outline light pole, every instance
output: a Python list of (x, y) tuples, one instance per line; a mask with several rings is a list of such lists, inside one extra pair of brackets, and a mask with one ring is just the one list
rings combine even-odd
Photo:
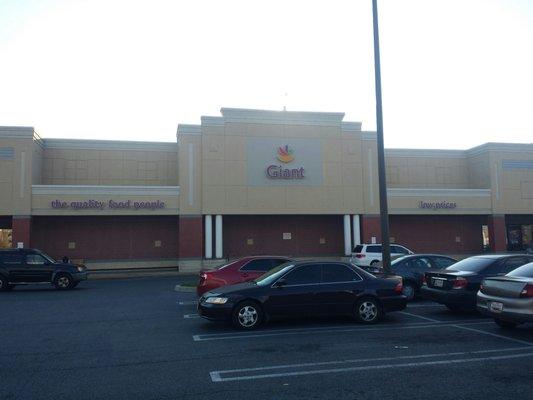
[(374, 55), (375, 71), (376, 110), (377, 136), (378, 165), (379, 187), (379, 195), (382, 244), (382, 264), (385, 274), (391, 274), (391, 270), (390, 265), (391, 261), (390, 250), (390, 243), (388, 215), (387, 193), (383, 132), (382, 100), (381, 91), (381, 80), (380, 59), (379, 40), (378, 17), (377, 0), (372, 0), (373, 16)]

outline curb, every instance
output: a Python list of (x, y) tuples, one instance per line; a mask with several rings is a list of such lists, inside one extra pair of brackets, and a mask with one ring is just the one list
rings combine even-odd
[(174, 291), (179, 292), (196, 292), (196, 287), (194, 287), (182, 286), (178, 284), (174, 286)]

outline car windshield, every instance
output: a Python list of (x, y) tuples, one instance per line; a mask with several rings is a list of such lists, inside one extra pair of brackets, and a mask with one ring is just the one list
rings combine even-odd
[(496, 260), (492, 258), (476, 257), (471, 257), (460, 261), (444, 269), (446, 270), (457, 271), (478, 272), (482, 270), (492, 264)]
[(533, 278), (533, 262), (524, 265), (518, 268), (507, 274), (507, 276), (515, 277), (532, 278)]
[(252, 281), (259, 285), (269, 285), (291, 268), (295, 264), (289, 263), (284, 263), (270, 270), (264, 274)]

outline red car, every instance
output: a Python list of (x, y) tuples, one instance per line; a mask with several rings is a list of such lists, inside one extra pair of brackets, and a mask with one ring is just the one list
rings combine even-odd
[(200, 271), (200, 280), (197, 287), (197, 293), (199, 297), (204, 293), (215, 288), (227, 285), (240, 283), (252, 280), (262, 275), (266, 272), (279, 265), (293, 260), (280, 256), (249, 256), (231, 262), (213, 270)]

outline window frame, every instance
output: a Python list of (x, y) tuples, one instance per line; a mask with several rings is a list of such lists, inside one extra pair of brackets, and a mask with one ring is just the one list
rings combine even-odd
[(308, 263), (310, 264), (306, 264), (300, 265), (292, 269), (281, 276), (274, 282), (272, 283), (271, 287), (274, 287), (277, 283), (279, 281), (283, 279), (291, 273), (299, 269), (310, 266), (314, 266), (316, 265), (320, 267), (320, 281), (316, 283), (293, 284), (287, 284), (282, 286), (285, 287), (289, 287), (308, 286), (320, 284), (322, 283), (322, 264), (320, 263)]

